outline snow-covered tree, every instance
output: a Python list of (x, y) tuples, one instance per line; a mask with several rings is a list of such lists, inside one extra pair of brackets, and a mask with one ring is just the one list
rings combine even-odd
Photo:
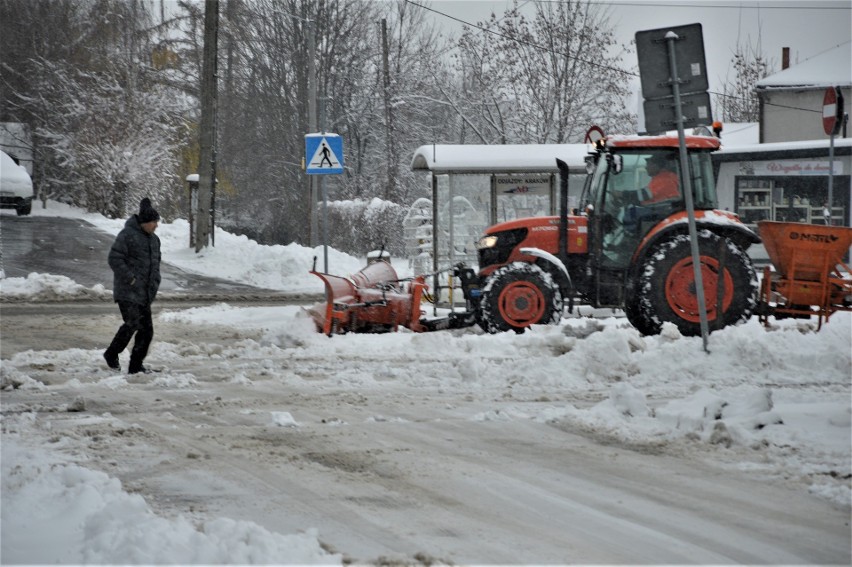
[(568, 0), (564, 2), (535, 3), (535, 12), (531, 19), (524, 16), (517, 4), (498, 18), (495, 14), (476, 29), (466, 28), (459, 42), (458, 68), (463, 80), (461, 98), (456, 103), (465, 117), (466, 130), (480, 143), (564, 143), (581, 141), (589, 125), (596, 124), (611, 132), (622, 130), (633, 121), (626, 107), (629, 76), (622, 67), (622, 57), (627, 49), (617, 44), (605, 10), (588, 1)]
[(738, 44), (731, 61), (735, 75), (734, 80), (725, 82), (722, 95), (717, 97), (717, 106), (721, 109), (722, 121), (738, 123), (759, 121), (759, 101), (755, 88), (757, 82), (770, 74), (774, 72), (770, 61), (761, 53), (760, 49), (749, 44), (745, 46)]
[[(220, 75), (223, 80), (220, 102), (219, 157), (234, 183), (235, 193), (221, 200), (222, 222), (269, 243), (308, 242), (311, 207), (305, 175), (301, 163), (305, 151), (304, 136), (309, 130), (309, 64), (311, 33), (315, 33), (318, 109), (317, 126), (342, 135), (345, 149), (346, 174), (322, 178), (330, 200), (379, 198), (397, 203), (409, 202), (414, 186), (408, 165), (410, 157), (439, 116), (432, 107), (442, 108), (433, 86), (435, 53), (440, 47), (434, 35), (425, 24), (423, 11), (403, 2), (381, 3), (359, 0), (256, 0), (225, 6), (224, 48), (220, 50)], [(381, 19), (386, 19), (387, 69), (385, 73)], [(368, 230), (376, 230), (382, 223), (371, 222)], [(354, 224), (368, 231), (366, 221)], [(389, 227), (383, 231), (387, 236), (397, 228)]]
[(440, 136), (447, 141), (452, 141), (452, 122), (438, 87), (446, 78), (448, 70), (441, 55), (443, 47), (436, 31), (427, 21), (426, 12), (405, 2), (385, 3), (380, 14), (385, 23), (385, 32), (383, 37), (380, 21), (376, 23), (370, 50), (369, 71), (349, 102), (345, 122), (347, 141), (354, 144), (354, 151), (349, 152), (357, 174), (346, 178), (339, 194), (345, 198), (378, 197), (400, 203), (409, 203), (417, 197), (414, 178), (409, 166), (411, 156), (417, 147)]
[[(3, 22), (4, 28), (33, 29), (28, 51), (17, 47), (16, 58), (3, 61), (4, 118), (29, 124), (34, 136), (37, 182), (40, 198), (52, 197), (114, 217), (137, 211), (140, 198), (148, 195), (163, 213), (176, 210), (179, 191), (175, 168), (179, 145), (184, 144), (181, 114), (187, 106), (180, 93), (160, 83), (150, 61), (155, 30), (145, 2), (117, 0), (0, 0), (0, 12), (13, 20)], [(42, 16), (53, 28), (45, 30)], [(58, 9), (62, 19), (56, 18), (53, 9)]]

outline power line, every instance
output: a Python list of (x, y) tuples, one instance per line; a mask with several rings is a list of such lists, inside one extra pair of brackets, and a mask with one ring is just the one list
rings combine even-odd
[[(746, 9), (769, 10), (805, 10), (809, 11), (820, 10), (852, 10), (852, 6), (848, 5), (842, 6), (815, 6), (810, 3), (806, 5), (793, 5), (785, 3), (767, 6), (764, 2), (756, 1), (749, 5), (745, 5), (741, 2), (723, 3), (703, 3), (653, 2), (639, 1), (635, 2), (611, 0), (590, 0), (589, 4), (598, 5), (632, 7), (684, 8), (721, 9)], [(537, 3), (547, 3), (556, 4), (565, 3), (567, 0), (536, 0)]]

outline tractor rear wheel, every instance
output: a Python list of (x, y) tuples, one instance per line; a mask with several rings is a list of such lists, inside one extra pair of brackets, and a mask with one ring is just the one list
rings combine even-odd
[(495, 271), (489, 278), (482, 291), (477, 322), (486, 332), (493, 333), (511, 330), (522, 332), (528, 327), (535, 324), (549, 324), (558, 322), (561, 317), (562, 305), (562, 298), (557, 286), (549, 274), (536, 265), (520, 262), (514, 262)]
[[(699, 307), (689, 235), (680, 234), (659, 245), (647, 255), (643, 266), (639, 267), (635, 285), (625, 309), (628, 320), (642, 333), (648, 335), (660, 333), (664, 322), (674, 323), (685, 337), (701, 335)], [(758, 286), (756, 274), (750, 259), (744, 251), (731, 241), (704, 229), (698, 235), (699, 252), (707, 318), (711, 330), (747, 320), (756, 306)], [(717, 320), (717, 305), (721, 299), (721, 320)], [(724, 268), (720, 275), (720, 259), (723, 255)]]

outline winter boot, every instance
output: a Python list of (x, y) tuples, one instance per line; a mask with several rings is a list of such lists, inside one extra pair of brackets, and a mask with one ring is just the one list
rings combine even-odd
[(132, 364), (132, 362), (128, 370), (128, 374), (135, 374), (139, 373), (148, 374), (152, 372), (150, 369), (141, 364)]
[(103, 353), (103, 356), (107, 364), (110, 369), (119, 370), (120, 366), (118, 355), (113, 354), (108, 350)]

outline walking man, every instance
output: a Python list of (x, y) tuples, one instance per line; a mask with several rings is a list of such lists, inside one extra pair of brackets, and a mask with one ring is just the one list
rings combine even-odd
[(322, 155), (322, 158), (318, 167), (322, 167), (324, 162), (328, 161), (329, 167), (333, 167), (333, 164), (329, 157), (331, 152), (327, 145), (323, 142), (321, 151)]
[(113, 296), (118, 305), (124, 321), (103, 356), (108, 366), (116, 370), (120, 369), (119, 354), (124, 351), (135, 334), (135, 339), (130, 358), (128, 373), (132, 374), (149, 372), (143, 364), (153, 337), (153, 327), (151, 305), (157, 293), (161, 279), (160, 270), (160, 239), (154, 234), (160, 217), (147, 197), (141, 200), (139, 213), (131, 216), (113, 243), (108, 256), (108, 262), (114, 274)]

